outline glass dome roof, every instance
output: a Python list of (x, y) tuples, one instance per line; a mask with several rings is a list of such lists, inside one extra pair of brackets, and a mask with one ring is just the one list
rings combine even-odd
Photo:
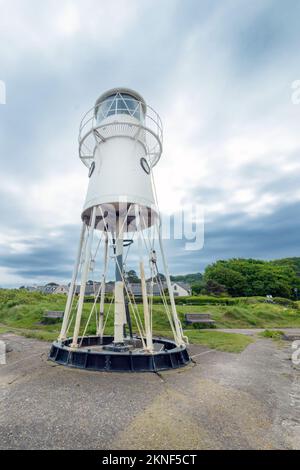
[(95, 115), (97, 123), (99, 123), (108, 117), (112, 115), (121, 114), (126, 114), (135, 118), (140, 121), (144, 121), (145, 114), (145, 110), (146, 106), (144, 100), (141, 101), (136, 95), (137, 94), (126, 90), (122, 91), (115, 91), (114, 93), (112, 89), (112, 92), (108, 94), (106, 93), (104, 97), (100, 97), (97, 101), (95, 107)]

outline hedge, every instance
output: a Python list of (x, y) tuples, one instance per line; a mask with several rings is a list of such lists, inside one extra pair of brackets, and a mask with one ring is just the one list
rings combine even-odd
[[(202, 295), (200, 296), (193, 296), (175, 297), (174, 300), (176, 305), (197, 305), (201, 306), (206, 305), (221, 305), (229, 306), (243, 304), (247, 303), (248, 304), (262, 303), (266, 302), (266, 297), (221, 297), (223, 296), (218, 297)], [(298, 309), (298, 306), (296, 302), (289, 299), (278, 297), (273, 297), (273, 303), (295, 309)], [(153, 296), (153, 304), (162, 304), (162, 298), (159, 296)], [(142, 304), (142, 296), (135, 296), (135, 304)], [(107, 294), (105, 297), (105, 303), (110, 303), (112, 298), (112, 294)], [(85, 296), (85, 302), (94, 302), (94, 296)], [(169, 296), (166, 295), (166, 299), (169, 304)], [(100, 302), (100, 297), (97, 301)]]

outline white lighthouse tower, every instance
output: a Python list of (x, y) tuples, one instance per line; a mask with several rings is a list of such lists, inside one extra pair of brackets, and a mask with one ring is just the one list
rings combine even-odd
[[(80, 125), (79, 140), (79, 156), (88, 169), (89, 184), (81, 215), (82, 225), (79, 246), (59, 337), (51, 348), (50, 359), (69, 366), (101, 370), (157, 370), (185, 365), (190, 360), (186, 348), (186, 342), (177, 313), (162, 243), (159, 212), (154, 187), (153, 168), (159, 160), (162, 152), (162, 124), (158, 115), (137, 92), (126, 88), (116, 88), (103, 93), (97, 100), (93, 108), (86, 113)], [(173, 336), (172, 340), (153, 338), (152, 329), (153, 295), (154, 288), (159, 291)], [(139, 258), (139, 272), (142, 303), (138, 307), (131, 284), (127, 281), (124, 254), (126, 249), (126, 264), (130, 245), (137, 243)], [(102, 273), (96, 284), (93, 300), (87, 317), (83, 323), (86, 287), (91, 272), (95, 271), (99, 265)], [(105, 304), (108, 267), (111, 259), (114, 265), (114, 291), (109, 306)], [(158, 271), (157, 251), (154, 246), (157, 238), (166, 281), (166, 287)], [(114, 316), (114, 335), (105, 335), (107, 316), (112, 309)], [(95, 314), (95, 335), (86, 335), (87, 330)], [(146, 281), (145, 268), (145, 258), (151, 279)], [(137, 331), (133, 334), (132, 323)]]

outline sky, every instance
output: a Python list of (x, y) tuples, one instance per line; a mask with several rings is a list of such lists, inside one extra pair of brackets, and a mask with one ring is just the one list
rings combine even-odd
[(186, 250), (185, 240), (164, 240), (171, 274), (179, 274), (203, 271), (206, 265), (218, 259), (241, 257), (269, 259), (299, 255), (300, 227), (299, 217), (300, 201), (300, 135), (299, 130), (300, 104), (293, 94), (300, 78), (299, 52), (300, 48), (300, 3), (296, 0), (222, 0), (110, 0), (58, 1), (0, 0), (0, 78), (6, 89), (6, 104), (0, 104), (0, 286), (5, 287), (45, 283), (49, 281), (64, 283), (70, 280), (80, 229), (80, 215), (88, 183), (87, 170), (78, 158), (78, 131), (80, 120), (101, 93), (115, 86), (124, 86), (137, 90), (160, 115), (164, 128), (164, 146), (162, 158), (155, 168), (155, 178), (160, 208), (166, 216), (180, 211), (183, 206), (191, 214), (192, 206), (202, 207), (204, 215), (204, 244), (202, 249)]

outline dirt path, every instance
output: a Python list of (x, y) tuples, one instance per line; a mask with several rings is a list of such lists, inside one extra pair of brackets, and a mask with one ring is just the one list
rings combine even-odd
[(243, 449), (300, 448), (300, 372), (292, 368), (290, 357), (290, 343), (280, 347), (274, 341), (261, 339), (252, 344), (242, 354), (233, 354), (210, 350), (200, 346), (190, 347), (195, 364), (184, 369), (157, 374), (133, 374), (101, 373), (69, 369), (49, 363), (47, 359), (49, 344), (11, 334), (2, 334), (0, 338), (9, 343), (14, 350), (8, 354), (8, 364), (0, 367), (0, 448), (37, 448), (152, 449)]
[[(263, 332), (268, 329), (274, 331), (280, 331), (286, 334), (287, 335), (296, 336), (300, 338), (300, 328), (242, 328), (244, 329), (238, 328), (217, 328), (212, 331), (217, 331), (228, 333), (244, 334), (246, 335), (253, 336)], [(203, 331), (210, 331), (212, 330), (207, 329), (203, 329)]]

